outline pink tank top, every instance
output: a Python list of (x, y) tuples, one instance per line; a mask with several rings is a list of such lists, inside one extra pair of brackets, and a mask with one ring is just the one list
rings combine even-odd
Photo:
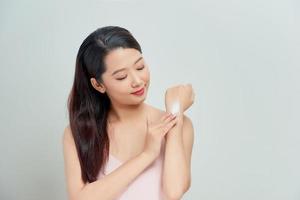
[[(165, 139), (162, 140), (162, 146), (160, 154), (154, 162), (152, 163), (129, 184), (129, 185), (122, 194), (120, 194), (116, 200), (142, 200), (140, 199), (147, 200), (164, 200), (164, 197), (162, 189), (162, 174), (164, 155)], [(110, 173), (116, 169), (123, 164), (123, 163), (110, 154), (108, 161), (103, 174), (103, 171), (99, 172), (98, 179), (100, 179), (104, 176)]]

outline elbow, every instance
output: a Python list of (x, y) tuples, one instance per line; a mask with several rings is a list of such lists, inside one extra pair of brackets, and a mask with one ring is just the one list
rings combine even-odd
[(171, 188), (169, 189), (164, 189), (164, 195), (165, 193), (166, 200), (180, 200), (182, 197), (184, 193), (184, 191), (182, 190), (177, 189), (175, 190)]
[(166, 200), (180, 200), (182, 197), (183, 193), (167, 192), (169, 193), (165, 193)]
[(170, 189), (165, 188), (164, 191), (166, 198), (166, 200), (180, 200), (184, 194), (185, 193), (189, 190), (191, 183), (189, 180), (186, 185), (182, 187), (176, 189), (174, 188), (168, 188)]
[(184, 189), (184, 193), (188, 191), (191, 185), (191, 179), (188, 179), (186, 184), (185, 185)]

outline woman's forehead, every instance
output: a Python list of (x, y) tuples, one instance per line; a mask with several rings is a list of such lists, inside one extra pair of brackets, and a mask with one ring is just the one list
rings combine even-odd
[(109, 73), (113, 73), (116, 70), (123, 68), (127, 68), (132, 67), (139, 58), (143, 56), (142, 55), (138, 50), (131, 48), (118, 48), (116, 49), (111, 51), (105, 58), (105, 64), (107, 68), (107, 70), (105, 70)]

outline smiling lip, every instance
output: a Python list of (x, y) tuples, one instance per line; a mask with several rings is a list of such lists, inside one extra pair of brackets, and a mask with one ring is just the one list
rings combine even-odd
[(131, 94), (139, 95), (142, 95), (144, 92), (144, 88), (141, 89)]

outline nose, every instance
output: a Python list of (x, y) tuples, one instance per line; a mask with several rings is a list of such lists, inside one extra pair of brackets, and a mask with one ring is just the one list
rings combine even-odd
[(136, 74), (134, 72), (132, 75), (132, 87), (140, 87), (143, 83), (142, 79)]

